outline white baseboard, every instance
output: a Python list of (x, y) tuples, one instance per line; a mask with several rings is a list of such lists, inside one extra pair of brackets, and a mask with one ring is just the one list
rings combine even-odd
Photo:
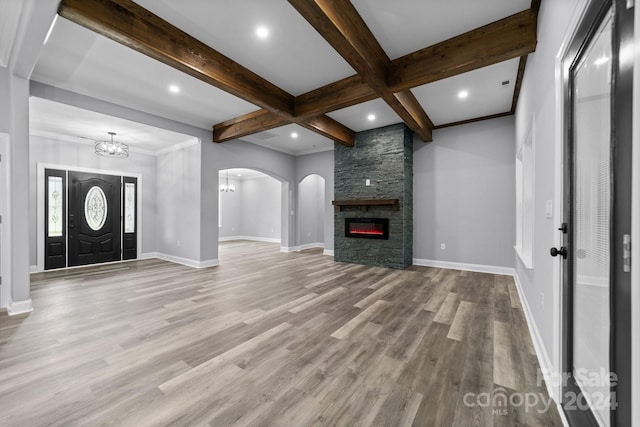
[[(545, 385), (550, 396), (557, 402), (559, 402), (558, 396), (556, 396), (556, 391), (552, 385), (554, 383), (552, 378), (547, 377), (549, 373), (554, 372), (552, 363), (533, 317), (530, 307), (526, 298), (520, 281), (518, 275), (514, 273), (513, 277), (516, 285), (516, 287), (525, 316), (531, 336), (533, 344), (539, 364), (542, 371), (545, 376)], [(562, 412), (561, 407), (558, 411)]]
[(450, 269), (496, 274), (513, 276), (515, 272), (515, 268), (496, 266), (462, 263), (432, 260), (413, 258), (413, 265), (431, 267)]
[(323, 255), (330, 256), (334, 257), (334, 250), (325, 249), (323, 252)]
[(31, 299), (20, 301), (14, 301), (9, 297), (9, 302), (7, 307), (7, 311), (9, 315), (14, 315), (26, 313), (33, 311), (33, 307)]
[(150, 252), (146, 253), (142, 253), (140, 254), (138, 259), (150, 259), (159, 258), (159, 253), (157, 252)]
[(287, 247), (283, 246), (280, 247), (280, 252), (297, 252), (308, 249), (317, 248), (324, 248), (324, 244), (316, 242), (316, 243), (303, 244), (303, 245)]
[(202, 261), (198, 261), (161, 253), (157, 253), (156, 258), (161, 259), (183, 265), (195, 268), (205, 268), (219, 265), (219, 259), (214, 259)]
[(262, 242), (275, 243), (281, 243), (281, 239), (279, 238), (255, 237), (257, 236), (230, 236), (228, 237), (219, 237), (218, 240), (219, 242), (222, 241), (245, 240)]
[(319, 248), (325, 249), (324, 248), (324, 243), (316, 242), (314, 243), (310, 243), (297, 246), (297, 250), (300, 251), (308, 249)]

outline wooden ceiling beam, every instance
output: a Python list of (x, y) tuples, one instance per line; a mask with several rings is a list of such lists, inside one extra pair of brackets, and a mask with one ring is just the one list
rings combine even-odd
[[(394, 84), (390, 91), (398, 90), (393, 97), (414, 96), (403, 93), (410, 88), (443, 79), (517, 57), (525, 56), (529, 53), (535, 51), (537, 22), (535, 9), (519, 13), (435, 45), (423, 49), (390, 62), (387, 68), (387, 81)], [(305, 119), (381, 97), (360, 75), (355, 75), (298, 96), (295, 100), (296, 116)], [(424, 116), (414, 114), (415, 120), (425, 120)], [(409, 77), (413, 79), (405, 81), (400, 79)], [(458, 60), (458, 47), (461, 55)], [(500, 40), (504, 37), (510, 40)]]
[(537, 40), (537, 16), (533, 10), (529, 9), (426, 48), (417, 51), (391, 61), (387, 71), (387, 83), (392, 91), (397, 92), (430, 83), (528, 54), (535, 51)]
[[(349, 0), (287, 0), (299, 12), (356, 71), (363, 81), (385, 100), (388, 104), (409, 127), (425, 141), (432, 141), (431, 132), (433, 124), (417, 100), (408, 89), (396, 94), (389, 90), (386, 83), (386, 69), (390, 63), (390, 60), (362, 18)], [(296, 104), (296, 112), (302, 109)]]
[(227, 121), (217, 124), (213, 128), (213, 142), (224, 142), (271, 129), (288, 124), (289, 122), (280, 116), (269, 111), (261, 109)]
[[(63, 17), (159, 61), (260, 107), (281, 118), (283, 122), (294, 122), (309, 128), (345, 145), (353, 145), (353, 132), (328, 117), (316, 117), (312, 125), (295, 117), (295, 97), (159, 17), (131, 0), (62, 0), (58, 12)], [(264, 125), (275, 127), (276, 118), (261, 114)], [(235, 121), (236, 128), (249, 128), (239, 121)], [(258, 121), (255, 114), (248, 119), (253, 122)]]

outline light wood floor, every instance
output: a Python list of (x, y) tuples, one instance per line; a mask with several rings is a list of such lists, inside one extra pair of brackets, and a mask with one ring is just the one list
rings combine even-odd
[(506, 406), (477, 406), (479, 393), (532, 393), (546, 397), (545, 387), (536, 385), (538, 366), (512, 277), (419, 267), (401, 271), (339, 263), (315, 250), (287, 254), (278, 252), (278, 245), (248, 242), (228, 242), (221, 245), (219, 268), (193, 269), (157, 259), (32, 275), (32, 296), (35, 312), (11, 317), (0, 313), (0, 424), (5, 426), (182, 425), (202, 426), (257, 425), (304, 426), (309, 425), (380, 426), (561, 425), (555, 407), (543, 412), (541, 405), (528, 410), (516, 399)]

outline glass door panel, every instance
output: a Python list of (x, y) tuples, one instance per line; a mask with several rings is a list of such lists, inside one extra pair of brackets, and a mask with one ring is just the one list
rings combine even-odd
[(572, 170), (573, 192), (573, 240), (570, 255), (573, 266), (573, 374), (576, 381), (600, 425), (610, 426), (609, 407), (601, 404), (610, 400), (610, 390), (608, 382), (591, 380), (606, 378), (610, 370), (609, 350), (610, 336), (610, 269), (611, 185), (611, 105), (612, 45), (611, 38), (612, 18), (610, 13), (603, 22), (573, 70), (573, 166)]

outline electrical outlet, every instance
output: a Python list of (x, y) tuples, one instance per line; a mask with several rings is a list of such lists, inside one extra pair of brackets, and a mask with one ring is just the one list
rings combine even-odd
[(441, 243), (440, 248), (442, 250), (446, 250), (446, 245), (445, 243)]
[(312, 236), (311, 235), (311, 232), (308, 232), (308, 237)]
[(234, 231), (235, 231), (235, 227), (232, 227), (231, 230)]
[(544, 310), (544, 292), (541, 292), (540, 295), (540, 305), (542, 310)]
[(365, 181), (365, 185), (368, 186), (372, 185), (371, 184), (371, 183), (370, 179), (366, 179)]
[(178, 248), (179, 246), (180, 248), (180, 241), (178, 240), (176, 244)]

